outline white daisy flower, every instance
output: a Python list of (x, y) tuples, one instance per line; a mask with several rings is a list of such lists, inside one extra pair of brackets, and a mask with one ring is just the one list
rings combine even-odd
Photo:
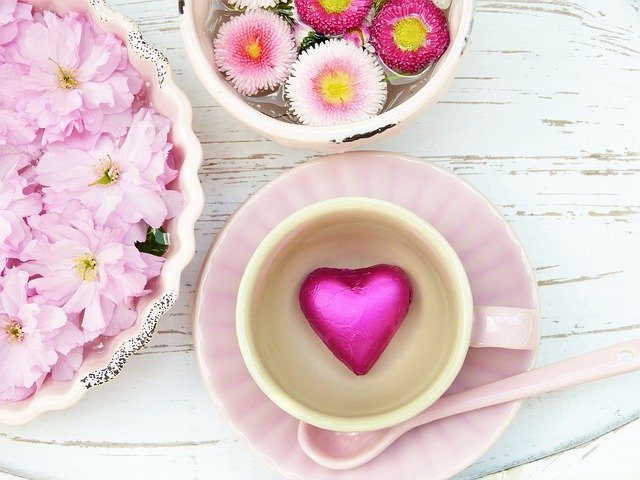
[(304, 124), (317, 126), (347, 124), (372, 117), (380, 112), (386, 99), (387, 87), (383, 71), (375, 56), (347, 41), (340, 39), (332, 39), (305, 50), (291, 68), (291, 75), (285, 85), (285, 91), (293, 114)]

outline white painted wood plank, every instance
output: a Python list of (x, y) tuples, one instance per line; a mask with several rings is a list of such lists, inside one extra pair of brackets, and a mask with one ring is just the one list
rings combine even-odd
[[(638, 0), (597, 1), (593, 0), (479, 0), (472, 44), (454, 83), (442, 102), (427, 111), (397, 137), (371, 145), (375, 148), (412, 154), (455, 171), (486, 194), (513, 225), (527, 249), (539, 282), (543, 319), (540, 365), (640, 334), (640, 248), (640, 94), (640, 16)], [(211, 241), (230, 213), (254, 191), (293, 166), (312, 158), (314, 152), (287, 150), (257, 136), (230, 118), (205, 92), (188, 63), (178, 32), (176, 0), (111, 0), (112, 4), (138, 21), (149, 40), (168, 53), (179, 83), (195, 104), (195, 129), (204, 146), (206, 160), (201, 173), (208, 201), (198, 226), (197, 256), (185, 273), (183, 292), (175, 309), (161, 320), (159, 330), (150, 347), (133, 358), (115, 382), (90, 391), (85, 400), (69, 411), (52, 413), (24, 427), (0, 427), (0, 472), (38, 479), (105, 478), (203, 479), (207, 478), (275, 480), (281, 478), (255, 459), (220, 420), (200, 381), (193, 350), (190, 314), (198, 270)], [(604, 433), (640, 415), (640, 407), (630, 393), (640, 391), (640, 374), (631, 375), (529, 400), (505, 436), (482, 460), (456, 478), (470, 479), (554, 453)], [(640, 459), (628, 460), (638, 471)]]
[(638, 477), (637, 443), (640, 436), (640, 421), (636, 420), (591, 442), (529, 464), (485, 477), (481, 480), (537, 480), (541, 479), (556, 480), (580, 480), (592, 478), (606, 478), (610, 480), (630, 480)]

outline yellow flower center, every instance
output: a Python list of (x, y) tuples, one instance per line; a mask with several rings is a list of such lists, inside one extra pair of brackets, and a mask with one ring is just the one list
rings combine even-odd
[(98, 174), (98, 178), (88, 186), (103, 185), (110, 185), (116, 182), (120, 175), (120, 167), (118, 163), (113, 161), (112, 156), (108, 155), (100, 160), (98, 164), (95, 166), (95, 170)]
[(96, 280), (98, 275), (98, 264), (96, 258), (89, 254), (83, 254), (75, 260), (74, 268), (78, 277), (85, 281), (92, 282)]
[(6, 335), (7, 335), (10, 342), (21, 342), (24, 338), (24, 334), (23, 327), (17, 320), (13, 320), (6, 326), (5, 331)]
[(428, 26), (420, 19), (416, 17), (408, 17), (402, 19), (395, 24), (393, 28), (393, 37), (395, 42), (400, 49), (404, 51), (415, 51), (424, 46), (429, 36), (430, 31)]
[(59, 75), (59, 82), (60, 86), (64, 89), (69, 90), (75, 89), (78, 85), (78, 81), (74, 78), (74, 72), (71, 70), (59, 68), (58, 77)]
[(337, 105), (345, 103), (351, 100), (355, 93), (353, 82), (350, 76), (345, 71), (333, 71), (325, 74), (319, 79), (319, 86), (320, 92), (324, 101), (333, 105)]
[(246, 45), (245, 50), (247, 54), (252, 60), (256, 60), (260, 57), (262, 50), (259, 40), (257, 38), (252, 41)]
[(64, 68), (58, 63), (54, 59), (48, 58), (53, 63), (54, 63), (57, 68), (57, 73), (60, 87), (66, 90), (71, 90), (76, 88), (79, 83), (75, 77), (75, 70), (71, 69)]
[(351, 4), (351, 0), (319, 0), (319, 2), (322, 7), (327, 13), (338, 14), (345, 12)]

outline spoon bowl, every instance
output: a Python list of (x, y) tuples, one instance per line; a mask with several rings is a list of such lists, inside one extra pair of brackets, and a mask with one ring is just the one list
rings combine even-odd
[[(306, 454), (319, 464), (335, 469), (348, 469), (365, 463), (379, 454), (389, 446), (397, 437), (393, 435), (393, 428), (389, 428), (370, 432), (336, 432), (315, 427), (300, 421), (298, 432), (298, 439)], [(304, 445), (314, 446), (305, 450)]]

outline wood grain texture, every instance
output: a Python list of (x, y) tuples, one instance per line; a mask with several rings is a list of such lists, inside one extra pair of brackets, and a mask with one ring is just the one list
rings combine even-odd
[[(505, 1), (479, 0), (472, 44), (447, 96), (394, 138), (373, 144), (371, 148), (407, 153), (453, 170), (486, 194), (518, 232), (536, 270), (543, 317), (540, 365), (640, 334), (640, 48), (640, 3), (636, 0), (575, 0)], [(81, 403), (67, 411), (50, 413), (24, 427), (0, 427), (0, 472), (30, 479), (115, 478), (274, 480), (280, 478), (249, 453), (218, 416), (199, 379), (192, 340), (191, 313), (198, 272), (207, 248), (226, 219), (250, 194), (285, 171), (314, 157), (315, 152), (285, 149), (246, 130), (218, 107), (203, 89), (187, 61), (178, 30), (177, 0), (111, 0), (112, 5), (138, 21), (148, 40), (169, 54), (179, 84), (194, 103), (194, 128), (203, 144), (206, 159), (200, 175), (207, 195), (205, 211), (197, 226), (198, 249), (194, 260), (184, 274), (183, 290), (175, 308), (160, 321), (159, 329), (150, 346), (135, 356), (115, 381), (90, 391)], [(632, 394), (640, 391), (640, 374), (630, 375), (528, 400), (506, 434), (480, 461), (455, 478), (467, 480), (550, 455), (601, 435), (640, 416), (640, 406)]]
[(579, 480), (593, 478), (602, 473), (602, 478), (625, 480), (637, 478), (637, 440), (640, 436), (640, 420), (636, 420), (597, 439), (575, 448), (517, 467), (497, 473), (483, 478), (483, 480), (537, 480), (541, 478), (564, 480)]

